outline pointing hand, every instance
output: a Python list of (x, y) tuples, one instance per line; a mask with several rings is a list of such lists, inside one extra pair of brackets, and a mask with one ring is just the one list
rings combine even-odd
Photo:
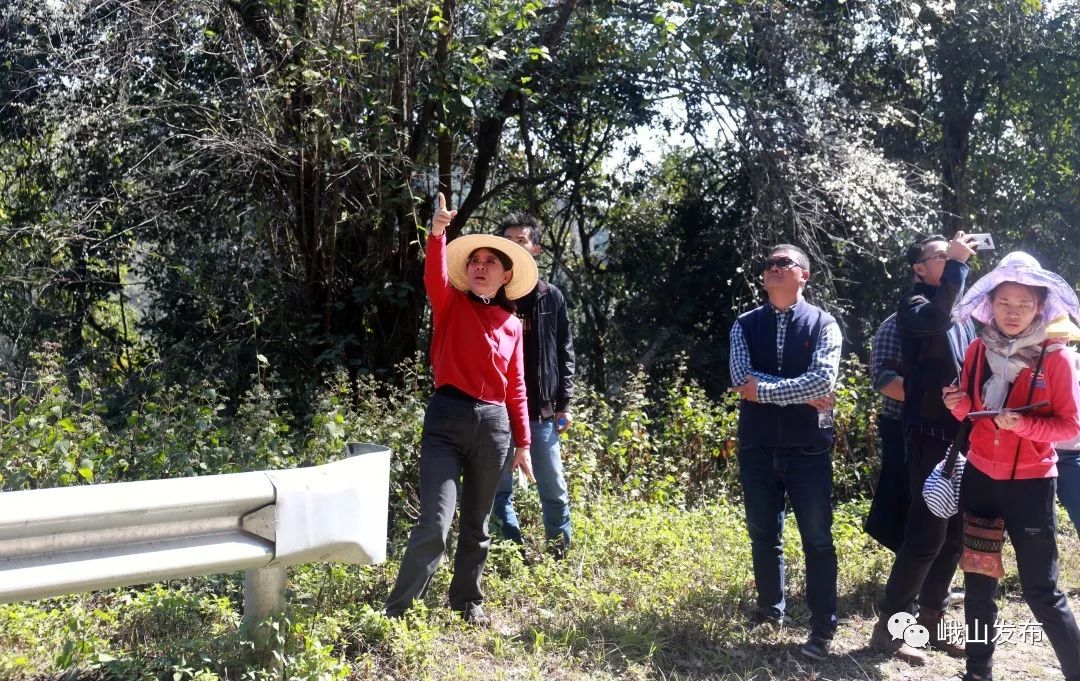
[(446, 198), (442, 192), (438, 193), (438, 206), (433, 217), (431, 233), (434, 236), (440, 236), (444, 233), (446, 228), (457, 214), (458, 210), (447, 210)]

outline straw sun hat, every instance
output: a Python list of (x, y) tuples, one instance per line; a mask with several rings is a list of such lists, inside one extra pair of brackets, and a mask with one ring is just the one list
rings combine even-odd
[(1074, 342), (1080, 340), (1080, 328), (1069, 319), (1068, 315), (1062, 315), (1048, 322), (1046, 330), (1047, 337)]
[(538, 279), (538, 270), (533, 256), (521, 246), (506, 238), (485, 234), (472, 234), (457, 237), (446, 245), (446, 259), (448, 275), (452, 285), (459, 290), (469, 292), (467, 265), (467, 261), (471, 253), (480, 248), (485, 248), (505, 254), (513, 263), (511, 280), (505, 285), (506, 297), (511, 300), (516, 300), (530, 293), (536, 286)]

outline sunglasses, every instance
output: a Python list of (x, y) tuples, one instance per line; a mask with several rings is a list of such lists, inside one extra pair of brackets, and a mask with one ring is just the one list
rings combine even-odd
[(766, 272), (774, 267), (778, 268), (782, 270), (787, 270), (796, 267), (803, 268), (800, 264), (791, 258), (787, 257), (778, 257), (765, 259), (759, 263), (759, 272), (762, 273)]

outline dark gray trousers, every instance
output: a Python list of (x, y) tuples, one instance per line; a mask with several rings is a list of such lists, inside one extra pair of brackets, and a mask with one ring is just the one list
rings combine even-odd
[[(1059, 569), (1055, 507), (1055, 478), (1004, 480), (991, 479), (969, 463), (963, 473), (960, 508), (987, 518), (1004, 518), (1007, 535), (1014, 547), (1022, 593), (1042, 631), (1055, 650), (1065, 681), (1077, 681), (1080, 677), (1080, 631), (1065, 595), (1058, 586)], [(1023, 634), (1012, 636), (1019, 629), (1014, 622), (1012, 630), (997, 630), (998, 609), (995, 601), (999, 580), (981, 574), (965, 573), (965, 606), (967, 671), (989, 676), (997, 636), (1011, 638), (1013, 643), (1023, 642)]]
[(446, 549), (446, 542), (456, 507), (460, 504), (459, 534), (449, 597), (451, 609), (465, 611), (482, 603), (481, 578), (490, 543), (486, 526), (511, 440), (507, 407), (478, 401), (464, 396), (435, 393), (425, 413), (420, 458), (420, 515), (411, 533), (395, 584), (386, 604), (387, 615), (399, 615), (424, 594)]
[(905, 447), (908, 466), (909, 497), (910, 501), (902, 543), (897, 552), (886, 586), (880, 611), (886, 618), (897, 612), (908, 610), (917, 596), (920, 606), (936, 610), (946, 610), (951, 583), (963, 551), (963, 533), (960, 513), (949, 519), (941, 519), (931, 513), (922, 496), (922, 485), (936, 464), (944, 458), (950, 443), (912, 428), (908, 430)]

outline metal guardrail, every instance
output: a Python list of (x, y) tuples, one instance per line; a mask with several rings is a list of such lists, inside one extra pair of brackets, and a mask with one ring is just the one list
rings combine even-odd
[(287, 566), (307, 562), (380, 563), (386, 556), (390, 450), (370, 444), (348, 444), (342, 461), (306, 468), (0, 493), (0, 603), (19, 601), (190, 576), (246, 571), (244, 587), (244, 623), (255, 636), (261, 622), (283, 609)]

